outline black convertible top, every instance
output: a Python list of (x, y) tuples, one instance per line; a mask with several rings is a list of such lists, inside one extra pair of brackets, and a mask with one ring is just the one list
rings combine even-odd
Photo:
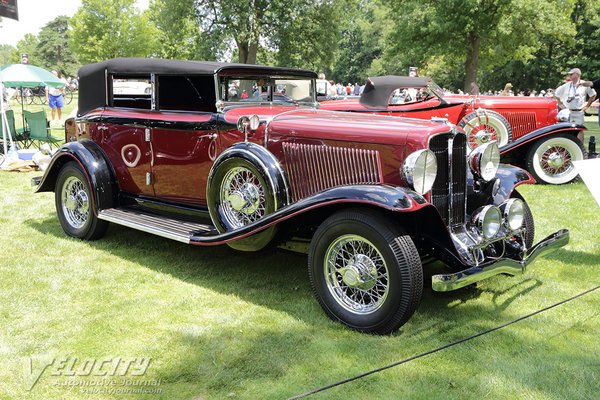
[(114, 74), (147, 74), (152, 73), (160, 75), (179, 75), (183, 74), (198, 75), (210, 75), (229, 70), (240, 70), (258, 74), (285, 74), (305, 76), (309, 78), (317, 78), (317, 74), (313, 71), (300, 69), (277, 67), (270, 67), (258, 65), (226, 63), (221, 62), (135, 58), (115, 58), (100, 62), (86, 65), (80, 68), (78, 73), (79, 81), (79, 93), (78, 114), (81, 115), (97, 107), (105, 106), (107, 98), (107, 87), (106, 76)]
[(389, 76), (372, 77), (368, 79), (359, 101), (363, 106), (371, 108), (387, 108), (392, 92), (399, 88), (426, 88), (432, 81), (432, 79), (424, 77)]

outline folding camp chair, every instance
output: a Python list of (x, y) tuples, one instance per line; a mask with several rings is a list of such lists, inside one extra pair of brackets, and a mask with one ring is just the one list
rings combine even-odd
[(33, 144), (35, 147), (39, 148), (43, 143), (47, 143), (57, 145), (59, 144), (59, 140), (53, 137), (52, 137), (48, 121), (46, 117), (45, 111), (33, 112), (25, 110), (24, 115), (27, 126), (26, 136), (29, 142), (29, 145)]
[[(26, 148), (27, 142), (28, 142), (26, 138), (23, 134), (23, 129), (17, 130), (15, 126), (15, 119), (13, 110), (6, 110), (5, 113), (9, 128), (10, 134), (12, 137), (13, 141), (17, 142), (21, 142), (22, 146)], [(4, 128), (4, 124), (0, 123), (0, 152), (4, 151), (3, 150), (2, 141)], [(7, 137), (10, 135), (7, 131)]]

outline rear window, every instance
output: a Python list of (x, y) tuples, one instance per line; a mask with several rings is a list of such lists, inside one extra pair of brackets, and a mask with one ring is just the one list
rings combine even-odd
[(158, 76), (158, 108), (161, 110), (184, 111), (209, 112), (216, 112), (216, 108), (215, 104), (216, 98), (214, 77), (211, 75), (203, 76)]
[(149, 73), (148, 75), (138, 75), (134, 76), (128, 75), (112, 75), (112, 106), (117, 107), (151, 110), (151, 101), (152, 87)]

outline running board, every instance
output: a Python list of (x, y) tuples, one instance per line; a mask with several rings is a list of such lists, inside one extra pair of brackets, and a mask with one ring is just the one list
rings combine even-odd
[(142, 231), (166, 238), (189, 244), (192, 236), (217, 235), (218, 233), (214, 226), (176, 219), (128, 208), (112, 208), (99, 211), (98, 217), (99, 219)]

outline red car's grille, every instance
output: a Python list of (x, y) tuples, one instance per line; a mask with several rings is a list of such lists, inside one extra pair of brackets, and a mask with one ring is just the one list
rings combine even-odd
[(290, 183), (293, 201), (296, 201), (329, 188), (346, 185), (375, 184), (382, 183), (381, 163), (379, 152), (374, 150), (344, 148), (321, 145), (313, 145), (290, 143), (283, 143), (283, 150), (287, 175)]
[(466, 138), (464, 134), (459, 134), (455, 136), (451, 135), (439, 135), (432, 138), (429, 144), (430, 149), (436, 156), (438, 167), (438, 173), (431, 191), (431, 202), (437, 209), (445, 223), (450, 227), (460, 226), (465, 223), (466, 207), (466, 164), (467, 160), (466, 153)]
[(512, 134), (514, 140), (536, 129), (537, 126), (536, 121), (536, 112), (500, 112), (508, 121), (512, 128)]

